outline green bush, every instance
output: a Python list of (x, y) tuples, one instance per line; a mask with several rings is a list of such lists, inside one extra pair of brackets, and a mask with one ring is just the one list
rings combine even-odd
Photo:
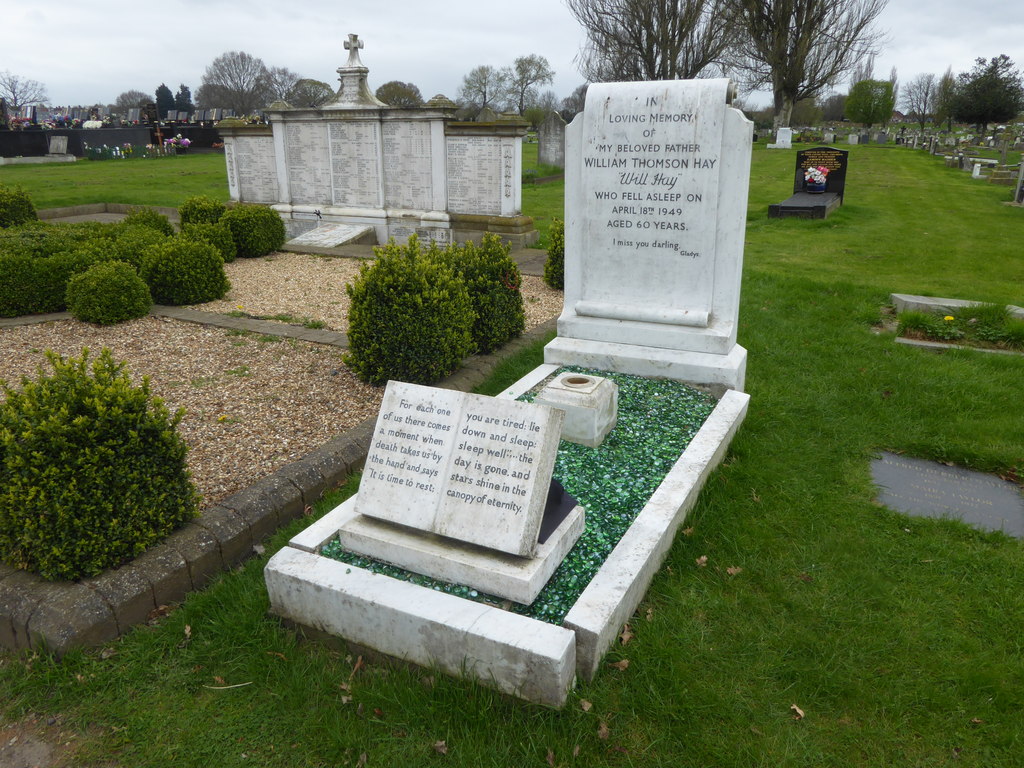
[(215, 247), (206, 242), (176, 236), (148, 248), (144, 254), (140, 274), (149, 287), (153, 301), (160, 304), (179, 305), (202, 303), (220, 298), (231, 288), (223, 266), (223, 260)]
[(545, 263), (543, 279), (548, 286), (558, 290), (564, 290), (564, 222), (559, 219), (554, 219), (551, 224), (548, 236), (549, 240), (548, 255)]
[(133, 386), (123, 363), (116, 363), (107, 349), (89, 366), (87, 349), (80, 358), (63, 359), (49, 350), (45, 353), (53, 368), (52, 376), (40, 369), (37, 380), (23, 379), (19, 390), (0, 381), (6, 400), (0, 404), (0, 557), (12, 565), (38, 573), (47, 579), (72, 579), (94, 575), (137, 555), (197, 514), (198, 498), (185, 463), (187, 448), (175, 430), (184, 414), (182, 409), (172, 417), (161, 400), (151, 395), (147, 379), (139, 387)]
[(227, 208), (224, 204), (207, 196), (199, 195), (187, 198), (177, 209), (182, 227), (188, 224), (201, 224), (205, 223), (212, 224), (218, 221)]
[(184, 225), (181, 234), (187, 239), (204, 241), (216, 247), (225, 263), (234, 261), (237, 251), (231, 231), (226, 224), (219, 223), (192, 223)]
[(230, 228), (237, 250), (237, 256), (242, 258), (259, 257), (278, 249), (285, 243), (285, 229), (283, 221), (273, 209), (260, 205), (240, 205), (226, 211), (219, 220)]
[(149, 247), (163, 242), (168, 238), (165, 234), (153, 228), (139, 224), (133, 224), (122, 227), (116, 240), (112, 243), (110, 252), (112, 258), (132, 265), (137, 271), (141, 269), (144, 254)]
[(139, 225), (147, 226), (154, 229), (169, 237), (174, 234), (173, 228), (167, 216), (162, 214), (151, 208), (143, 207), (135, 207), (130, 209), (123, 222), (124, 226)]
[(37, 219), (37, 213), (29, 196), (21, 187), (11, 188), (0, 184), (0, 228), (5, 228), (22, 225)]
[(85, 249), (58, 253), (46, 258), (35, 257), (21, 253), (0, 253), (0, 317), (13, 317), (23, 315), (62, 311), (66, 308), (65, 297), (67, 283), (71, 276), (86, 269), (98, 260), (95, 252)]
[(499, 236), (489, 233), (484, 235), (481, 245), (477, 246), (470, 242), (462, 246), (453, 244), (441, 251), (434, 248), (427, 254), (449, 265), (467, 287), (475, 317), (471, 333), (478, 352), (489, 353), (523, 332), (525, 325), (525, 315), (521, 290), (521, 276), (517, 265), (510, 255), (510, 245), (503, 244)]
[(69, 310), (76, 319), (87, 322), (109, 325), (144, 316), (150, 311), (152, 301), (149, 289), (132, 265), (118, 261), (105, 261), (92, 266), (84, 272), (73, 276), (68, 282), (66, 301)]
[(422, 252), (414, 235), (406, 246), (398, 246), (393, 241), (378, 250), (376, 261), (361, 265), (359, 277), (345, 288), (350, 298), (347, 364), (359, 378), (373, 384), (382, 384), (391, 379), (415, 383), (430, 384), (451, 373), (473, 349), (471, 330), (475, 318), (467, 288), (449, 266)]

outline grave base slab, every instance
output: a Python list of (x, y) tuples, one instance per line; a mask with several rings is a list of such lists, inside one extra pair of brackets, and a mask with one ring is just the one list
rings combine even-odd
[[(438, 668), (453, 676), (468, 677), (512, 695), (553, 707), (563, 706), (577, 677), (592, 680), (625, 621), (635, 612), (709, 475), (723, 458), (746, 413), (750, 395), (728, 390), (570, 611), (562, 628), (338, 562), (317, 554), (322, 544), (334, 537), (348, 513), (343, 504), (296, 536), (268, 562), (265, 571), (271, 612), (287, 620), (419, 665)], [(515, 399), (555, 372), (557, 365), (541, 365), (498, 396)]]
[(782, 218), (791, 217), (813, 219), (824, 219), (841, 206), (842, 200), (838, 194), (828, 192), (817, 194), (798, 192), (783, 202), (769, 206), (769, 218)]
[(743, 391), (747, 352), (742, 346), (734, 345), (728, 355), (665, 349), (654, 347), (600, 342), (558, 336), (544, 348), (544, 362), (558, 366), (571, 365), (656, 378), (665, 378), (681, 381), (705, 388), (717, 396), (728, 390)]
[(340, 526), (339, 540), (346, 550), (392, 564), (411, 571), (444, 581), (460, 584), (525, 605), (532, 603), (584, 530), (584, 511), (578, 505), (538, 549), (533, 557), (519, 557), (464, 543), (357, 514)]

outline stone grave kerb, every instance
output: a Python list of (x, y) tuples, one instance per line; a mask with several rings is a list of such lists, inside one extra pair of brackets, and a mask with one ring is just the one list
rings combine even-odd
[(747, 352), (736, 343), (753, 124), (730, 104), (733, 87), (728, 79), (591, 84), (584, 109), (566, 128), (566, 196), (564, 308), (558, 322), (558, 337), (545, 348), (545, 362), (677, 379), (718, 391), (743, 388)]

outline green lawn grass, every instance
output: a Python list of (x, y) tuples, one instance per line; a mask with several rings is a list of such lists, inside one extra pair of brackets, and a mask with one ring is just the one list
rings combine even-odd
[[(77, 735), (79, 764), (113, 766), (737, 766), (1011, 766), (1024, 754), (1024, 548), (1017, 540), (950, 522), (909, 518), (874, 504), (868, 461), (879, 450), (901, 451), (994, 472), (1024, 474), (1023, 359), (966, 351), (940, 355), (899, 345), (873, 327), (890, 291), (1024, 305), (1024, 211), (1003, 205), (1010, 195), (908, 148), (851, 147), (845, 206), (826, 221), (767, 220), (767, 206), (789, 195), (795, 150), (754, 152), (739, 338), (748, 351), (749, 414), (723, 465), (712, 478), (631, 623), (633, 640), (614, 649), (607, 661), (629, 660), (628, 669), (603, 668), (594, 682), (580, 685), (563, 712), (547, 710), (430, 671), (363, 663), (315, 643), (302, 643), (268, 614), (261, 567), (305, 521), (278, 533), (263, 556), (224, 576), (159, 622), (110, 645), (115, 655), (75, 652), (59, 664), (46, 657), (0, 655), (0, 710), (9, 722), (29, 712), (60, 716)], [(507, 365), (486, 391), (496, 391), (540, 359), (540, 344)], [(545, 212), (561, 215), (561, 199)]]

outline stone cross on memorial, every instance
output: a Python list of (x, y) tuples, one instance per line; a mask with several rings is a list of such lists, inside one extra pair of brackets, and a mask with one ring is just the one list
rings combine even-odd
[(344, 49), (349, 51), (349, 57), (346, 66), (350, 67), (357, 66), (355, 67), (363, 66), (358, 53), (359, 49), (364, 48), (364, 42), (358, 38), (358, 34), (349, 34), (347, 39), (344, 43)]

